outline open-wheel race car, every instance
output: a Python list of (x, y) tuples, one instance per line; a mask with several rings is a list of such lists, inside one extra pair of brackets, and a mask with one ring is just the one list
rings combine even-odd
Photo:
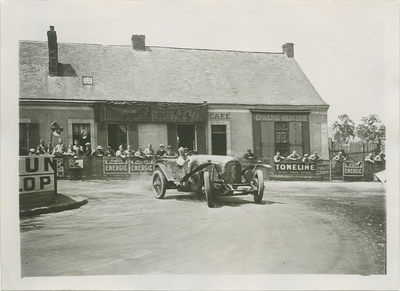
[(155, 163), (154, 172), (152, 178), (152, 186), (155, 197), (158, 199), (164, 198), (167, 189), (177, 189), (178, 191), (189, 192), (205, 193), (207, 203), (209, 207), (214, 207), (214, 202), (215, 198), (223, 196), (244, 195), (252, 194), (254, 198), (255, 203), (261, 203), (264, 191), (264, 175), (261, 167), (271, 168), (269, 165), (256, 163), (243, 168), (237, 158), (225, 156), (188, 154), (184, 163), (178, 163), (178, 158), (159, 158)]

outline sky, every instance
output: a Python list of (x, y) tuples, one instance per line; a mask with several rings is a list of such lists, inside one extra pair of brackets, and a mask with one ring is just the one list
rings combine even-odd
[(153, 46), (271, 52), (282, 52), (282, 44), (289, 42), (294, 43), (295, 59), (324, 101), (330, 105), (328, 113), (328, 125), (333, 124), (339, 114), (348, 114), (356, 124), (361, 123), (361, 117), (376, 113), (384, 123), (387, 117), (386, 110), (390, 100), (398, 96), (395, 76), (390, 73), (398, 68), (398, 1), (390, 1), (335, 2), (329, 1), (208, 2), (144, 2), (122, 1), (6, 1), (8, 5), (2, 8), (4, 19), (1, 32), (10, 33), (11, 41), (24, 40), (47, 41), (46, 33), (50, 25), (55, 26), (59, 42), (84, 43), (92, 43), (108, 45), (130, 45), (131, 34), (146, 34), (146, 45)]

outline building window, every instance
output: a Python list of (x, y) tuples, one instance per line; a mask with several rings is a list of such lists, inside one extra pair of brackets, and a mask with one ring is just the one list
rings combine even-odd
[(226, 125), (211, 125), (211, 129), (212, 149), (212, 154), (215, 155), (226, 155), (227, 153), (227, 134)]
[(89, 76), (82, 76), (82, 81), (83, 85), (93, 85), (93, 77)]
[(275, 152), (279, 151), (283, 156), (287, 156), (289, 152), (288, 133), (288, 123), (286, 122), (275, 122)]
[(73, 123), (72, 126), (73, 135), (72, 136), (73, 140), (72, 141), (74, 144), (76, 139), (77, 140), (79, 145), (85, 148), (85, 144), (88, 142), (91, 143), (90, 126), (90, 124), (86, 123)]
[(123, 145), (125, 149), (127, 145), (127, 125), (125, 124), (108, 124), (108, 144), (113, 150), (117, 150), (119, 146), (119, 145)]
[(29, 151), (29, 149), (34, 148), (36, 151), (36, 149), (39, 144), (39, 124), (37, 123), (19, 123), (19, 155), (27, 155)]

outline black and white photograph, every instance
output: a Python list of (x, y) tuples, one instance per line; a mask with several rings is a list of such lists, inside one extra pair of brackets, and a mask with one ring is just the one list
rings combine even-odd
[(1, 172), (2, 290), (398, 290), (399, 176), (399, 3), (394, 1), (30, 1), (6, 0), (1, 2)]

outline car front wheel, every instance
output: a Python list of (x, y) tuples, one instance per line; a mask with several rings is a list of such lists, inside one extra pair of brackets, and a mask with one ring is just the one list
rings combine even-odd
[(160, 170), (156, 170), (153, 175), (152, 181), (152, 185), (153, 191), (155, 198), (160, 199), (164, 198), (166, 191), (166, 179), (164, 175)]
[(255, 176), (253, 180), (253, 184), (257, 189), (255, 193), (254, 194), (254, 202), (258, 204), (261, 203), (263, 197), (264, 189), (264, 183), (263, 172), (260, 170), (256, 170)]
[[(201, 192), (203, 184), (203, 178), (202, 171), (198, 171), (191, 176), (189, 180), (189, 186), (191, 190), (192, 191), (198, 193), (196, 192)], [(191, 165), (190, 172), (194, 170), (199, 166), (197, 162), (195, 162)]]
[(204, 182), (205, 194), (208, 207), (212, 208), (213, 207), (214, 207), (213, 195), (211, 185), (210, 173), (208, 172), (204, 172)]

